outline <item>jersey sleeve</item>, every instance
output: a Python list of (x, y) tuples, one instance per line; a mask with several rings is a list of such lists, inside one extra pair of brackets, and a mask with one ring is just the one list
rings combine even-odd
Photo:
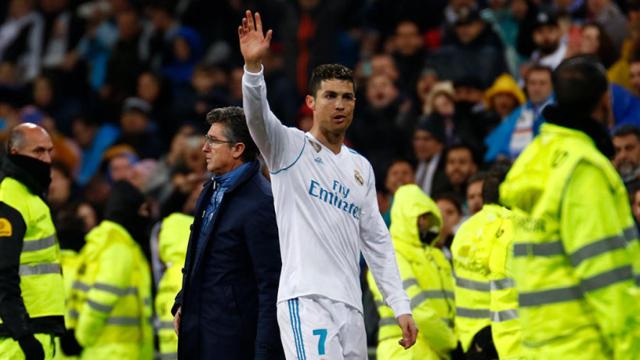
[(251, 73), (245, 68), (242, 81), (243, 97), (243, 106), (249, 131), (272, 173), (276, 173), (291, 166), (301, 154), (304, 146), (305, 138), (304, 134), (301, 130), (284, 126), (280, 121), (271, 111), (268, 103), (266, 85), (263, 73), (263, 68), (257, 73)]
[(393, 311), (396, 317), (405, 314), (411, 314), (409, 298), (403, 289), (395, 254), (390, 235), (379, 211), (376, 194), (375, 181), (371, 165), (367, 163), (368, 167), (367, 192), (360, 219), (360, 234), (361, 250), (385, 302)]

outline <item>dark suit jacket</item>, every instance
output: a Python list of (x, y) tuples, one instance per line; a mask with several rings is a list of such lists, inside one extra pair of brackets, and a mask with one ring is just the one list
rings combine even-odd
[[(283, 359), (276, 313), (276, 301), (281, 262), (276, 221), (270, 184), (260, 172), (260, 165), (256, 160), (236, 178), (234, 183), (228, 185), (214, 217), (207, 228), (202, 229), (202, 217), (217, 183), (213, 180), (206, 183), (196, 205), (196, 219), (192, 227), (184, 269), (182, 289), (176, 298), (174, 313), (178, 306), (182, 306), (178, 351), (179, 359)], [(196, 247), (201, 230), (205, 232), (206, 246)]]

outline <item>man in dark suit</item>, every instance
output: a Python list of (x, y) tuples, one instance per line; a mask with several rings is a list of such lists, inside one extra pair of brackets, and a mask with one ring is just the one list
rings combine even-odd
[(445, 191), (449, 186), (445, 171), (445, 166), (444, 151), (446, 138), (444, 126), (441, 120), (435, 116), (430, 116), (422, 119), (414, 131), (413, 140), (413, 148), (416, 161), (416, 184), (428, 195), (432, 197)]
[(180, 359), (277, 359), (284, 358), (280, 342), (276, 314), (276, 300), (281, 264), (277, 228), (270, 185), (260, 171), (261, 166), (257, 158), (258, 150), (250, 136), (242, 109), (237, 106), (212, 110), (206, 117), (211, 125), (203, 147), (208, 169), (215, 176), (205, 184), (196, 206), (196, 218), (192, 227), (183, 274), (183, 284), (173, 307), (175, 329), (178, 334), (178, 354)]

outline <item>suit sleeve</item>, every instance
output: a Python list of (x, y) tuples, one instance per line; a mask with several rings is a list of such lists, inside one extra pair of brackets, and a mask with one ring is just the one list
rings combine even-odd
[(273, 200), (270, 196), (260, 204), (259, 208), (248, 217), (245, 226), (245, 240), (248, 248), (257, 282), (258, 292), (258, 314), (255, 356), (256, 359), (266, 359), (273, 358), (273, 354), (282, 352), (276, 313), (277, 294), (281, 267), (281, 259), (277, 226), (273, 204)]
[(629, 220), (620, 218), (615, 210), (617, 206), (611, 186), (600, 169), (591, 164), (581, 163), (576, 168), (566, 187), (564, 200), (561, 206), (561, 236), (563, 244), (590, 309), (590, 314), (598, 324), (604, 339), (614, 351), (614, 359), (633, 358), (632, 353), (622, 354), (617, 353), (622, 349), (630, 349), (627, 345), (637, 343), (637, 339), (629, 338), (637, 333), (639, 305), (633, 291), (637, 291), (633, 278), (632, 265), (634, 259), (626, 241), (625, 223), (634, 224)]
[(96, 275), (94, 284), (87, 294), (87, 299), (80, 313), (76, 330), (76, 337), (79, 343), (84, 347), (93, 345), (103, 331), (106, 321), (121, 295), (131, 284), (131, 278), (133, 271), (133, 255), (130, 250), (125, 245), (119, 244), (113, 244), (103, 251), (99, 259), (100, 264), (98, 272)]
[(13, 339), (18, 339), (22, 337), (33, 333), (30, 324), (29, 316), (21, 296), (19, 269), (20, 263), (20, 257), (22, 250), (26, 226), (24, 219), (17, 210), (3, 202), (0, 202), (0, 319), (2, 319), (3, 325)]
[(405, 314), (411, 314), (409, 298), (402, 288), (402, 284), (390, 235), (379, 211), (376, 194), (375, 181), (372, 168), (369, 164), (369, 173), (365, 203), (361, 211), (360, 226), (360, 237), (361, 251), (381, 293), (387, 305), (392, 308), (396, 317)]

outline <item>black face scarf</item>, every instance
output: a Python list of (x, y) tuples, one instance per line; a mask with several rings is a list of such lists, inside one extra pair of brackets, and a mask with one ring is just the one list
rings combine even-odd
[(106, 205), (104, 218), (119, 224), (125, 228), (137, 243), (142, 244), (147, 244), (150, 219), (142, 216), (138, 213), (141, 206), (146, 200), (140, 191), (127, 181), (119, 181), (114, 184), (109, 198)]
[(562, 108), (556, 104), (550, 104), (543, 111), (544, 118), (549, 122), (557, 125), (582, 131), (588, 135), (594, 142), (597, 148), (602, 154), (608, 158), (612, 158), (615, 154), (615, 150), (607, 128), (606, 126), (589, 116), (576, 116), (574, 112)]
[(425, 232), (420, 232), (420, 239), (423, 244), (427, 245), (431, 245), (433, 242), (437, 237), (439, 235), (438, 232), (437, 232), (429, 230)]
[(14, 154), (8, 154), (5, 158), (2, 165), (2, 170), (5, 176), (13, 177), (24, 184), (34, 193), (46, 200), (51, 179), (51, 165), (32, 157)]

